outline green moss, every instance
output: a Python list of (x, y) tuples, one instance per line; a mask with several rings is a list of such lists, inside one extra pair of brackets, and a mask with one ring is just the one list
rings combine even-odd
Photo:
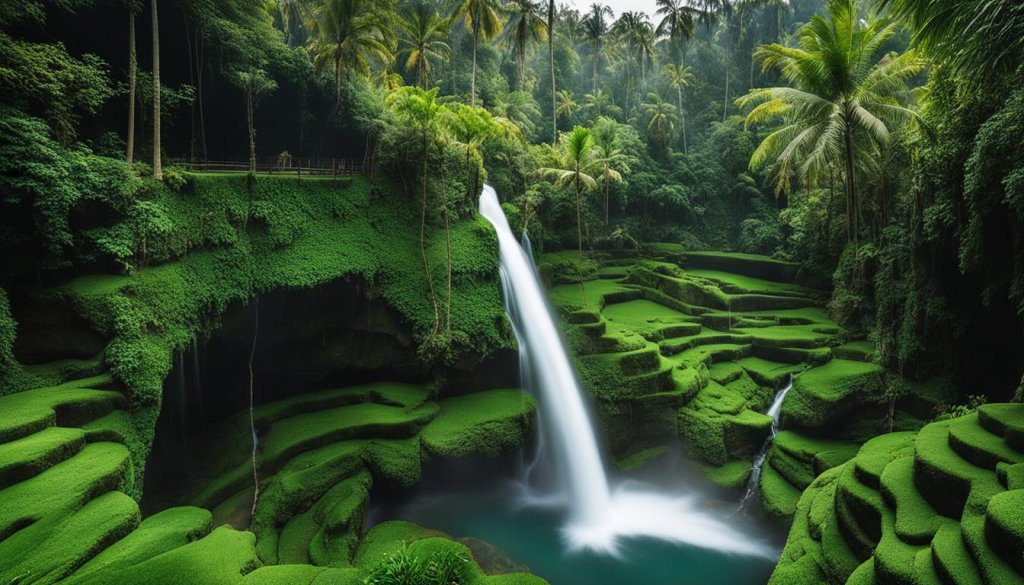
[(363, 585), (363, 573), (356, 569), (343, 569), (294, 564), (281, 565), (262, 567), (250, 573), (240, 582), (244, 585)]
[(925, 545), (931, 542), (943, 520), (920, 494), (913, 482), (914, 459), (908, 456), (896, 459), (886, 466), (880, 477), (880, 490), (886, 501), (895, 512), (895, 521), (894, 525), (895, 535), (908, 544)]
[(952, 523), (947, 523), (940, 527), (932, 541), (931, 545), (936, 571), (946, 582), (958, 585), (982, 585), (982, 578), (975, 563), (962, 538), (959, 525)]
[(327, 566), (342, 567), (350, 566), (357, 547), (359, 534), (364, 522), (372, 478), (369, 473), (363, 472), (338, 484), (325, 495), (313, 511), (313, 520), (318, 525), (309, 545), (309, 557), (315, 564)]
[(873, 362), (876, 354), (876, 348), (874, 343), (867, 341), (850, 341), (833, 348), (833, 353), (839, 358), (843, 359), (867, 362)]
[(9, 560), (0, 571), (0, 580), (7, 582), (20, 582), (26, 579), (39, 583), (53, 583), (62, 580), (88, 559), (133, 529), (139, 522), (140, 516), (137, 504), (129, 497), (117, 491), (98, 496), (74, 512), (57, 511), (26, 528), (0, 543), (0, 557)]
[(39, 432), (8, 443), (0, 444), (0, 489), (36, 475), (75, 454), (82, 448), (85, 442), (85, 433), (79, 429), (55, 427), (49, 427)]
[(373, 527), (360, 542), (354, 558), (354, 564), (359, 567), (364, 568), (372, 567), (382, 561), (386, 555), (391, 554), (408, 544), (421, 539), (444, 535), (440, 532), (426, 529), (410, 522), (398, 521), (387, 521)]
[(406, 439), (388, 440), (374, 439), (369, 442), (364, 455), (364, 459), (377, 478), (385, 479), (404, 487), (411, 487), (420, 481), (421, 473), (421, 440), (418, 436)]
[(979, 421), (985, 428), (998, 435), (1003, 436), (1007, 445), (1019, 452), (1024, 453), (1024, 404), (987, 404), (979, 407), (978, 411)]
[(1024, 508), (1024, 491), (1020, 490), (998, 493), (988, 501), (985, 523), (985, 533), (986, 539), (993, 549), (1024, 578), (1024, 516), (1022, 512)]
[(1003, 437), (992, 433), (979, 424), (979, 413), (972, 413), (954, 420), (949, 424), (949, 445), (964, 459), (980, 467), (994, 470), (999, 462), (1011, 464), (1024, 462), (1024, 454), (1011, 448), (1004, 442)]
[(554, 286), (548, 291), (548, 295), (555, 307), (564, 312), (571, 312), (586, 309), (601, 309), (604, 305), (604, 296), (616, 293), (629, 293), (630, 289), (615, 281), (604, 279), (585, 281), (582, 286), (577, 282), (570, 284), (562, 284)]
[(111, 391), (90, 389), (87, 385), (97, 382), (108, 382), (110, 378), (102, 376), (95, 378), (76, 381), (53, 387), (37, 389), (0, 397), (0, 410), (5, 414), (0, 421), (0, 442), (5, 442), (29, 435), (50, 426), (77, 426), (106, 414), (125, 403), (121, 393)]
[(877, 398), (881, 391), (883, 369), (876, 365), (846, 360), (835, 359), (822, 366), (810, 369), (795, 378), (792, 391), (788, 394), (783, 410), (784, 424), (827, 431), (858, 407)]
[(499, 389), (445, 399), (440, 402), (440, 414), (423, 429), (422, 438), (424, 449), (433, 456), (462, 457), (477, 453), (494, 456), (522, 444), (526, 433), (530, 429), (536, 407), (532, 397), (517, 389)]
[(165, 510), (145, 519), (136, 529), (92, 558), (75, 572), (68, 583), (73, 584), (91, 574), (128, 568), (192, 542), (208, 534), (212, 529), (212, 517), (209, 511), (193, 507), (178, 507)]
[(735, 459), (718, 466), (699, 463), (703, 476), (713, 483), (720, 486), (730, 489), (741, 489), (746, 485), (751, 474), (752, 466), (750, 462), (746, 460)]
[(263, 440), (259, 455), (259, 466), (265, 472), (273, 472), (287, 460), (301, 452), (334, 442), (362, 438), (380, 437), (404, 438), (416, 433), (439, 412), (437, 405), (430, 403), (411, 409), (406, 409), (369, 403), (364, 403), (301, 414), (281, 420), (274, 424), (267, 437)]
[(759, 485), (762, 507), (766, 515), (776, 518), (791, 518), (796, 512), (798, 502), (802, 491), (788, 481), (773, 467), (766, 464), (762, 469)]
[(211, 583), (222, 583), (229, 584), (239, 582), (243, 576), (259, 566), (254, 547), (255, 537), (251, 532), (239, 532), (227, 527), (219, 527), (203, 538), (130, 566), (114, 570), (93, 573), (76, 580), (75, 585), (104, 585), (110, 583), (130, 583), (138, 585), (165, 585), (168, 581), (168, 576), (173, 575), (174, 583), (184, 585), (205, 585)]
[(74, 456), (49, 468), (38, 475), (0, 491), (0, 539), (10, 536), (16, 530), (61, 510), (72, 510), (82, 506), (97, 495), (122, 488), (130, 475), (129, 452), (123, 445), (111, 443), (94, 443), (87, 446)]

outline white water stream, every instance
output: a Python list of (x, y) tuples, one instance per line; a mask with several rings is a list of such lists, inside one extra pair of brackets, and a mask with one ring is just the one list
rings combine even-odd
[(769, 437), (765, 441), (753, 465), (753, 469), (748, 483), (746, 492), (740, 504), (740, 510), (745, 510), (759, 490), (759, 479), (770, 448), (778, 432), (782, 405), (786, 396), (794, 384), (792, 374), (786, 384), (776, 395), (766, 414), (772, 418), (772, 425)]
[(540, 500), (564, 502), (570, 514), (564, 533), (570, 549), (589, 549), (616, 554), (623, 537), (649, 537), (731, 553), (775, 558), (776, 551), (746, 536), (697, 507), (699, 503), (693, 495), (663, 493), (652, 488), (638, 487), (635, 483), (612, 486), (609, 481), (581, 388), (540, 284), (533, 261), (513, 235), (496, 193), (491, 186), (485, 186), (480, 201), (480, 211), (495, 227), (499, 241), (501, 274), (505, 305), (519, 344), (523, 387), (538, 398), (541, 421), (543, 455), (558, 472), (558, 493), (554, 496), (539, 496)]

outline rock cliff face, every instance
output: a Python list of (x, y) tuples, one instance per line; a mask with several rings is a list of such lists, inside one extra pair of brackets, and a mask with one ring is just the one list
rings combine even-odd
[[(0, 581), (27, 583), (214, 583), (362, 582), (368, 572), (391, 556), (408, 554), (427, 562), (452, 558), (462, 583), (543, 583), (530, 575), (485, 576), (464, 546), (413, 525), (390, 522), (364, 535), (364, 516), (375, 485), (413, 486), (428, 459), (499, 455), (519, 447), (531, 430), (535, 404), (517, 388), (516, 355), (499, 296), (496, 241), (486, 222), (473, 218), (453, 225), (451, 316), (437, 327), (418, 240), (397, 193), (372, 191), (366, 182), (309, 179), (196, 176), (179, 192), (157, 190), (155, 200), (175, 212), (162, 240), (149, 241), (150, 261), (123, 274), (82, 274), (104, 263), (90, 262), (49, 284), (27, 283), (4, 295), (4, 367), (0, 375), (0, 559)], [(440, 304), (448, 303), (445, 233), (431, 227), (426, 243), (434, 292)], [(261, 495), (256, 499), (249, 411), (250, 360), (257, 445), (255, 457)]]

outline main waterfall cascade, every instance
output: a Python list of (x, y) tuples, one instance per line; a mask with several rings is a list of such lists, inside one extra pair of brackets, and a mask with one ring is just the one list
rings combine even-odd
[(786, 384), (776, 395), (766, 414), (772, 418), (772, 424), (770, 434), (766, 439), (754, 463), (752, 472), (748, 482), (746, 491), (740, 505), (740, 510), (745, 510), (758, 492), (761, 473), (770, 448), (778, 432), (782, 406), (786, 396), (794, 384), (792, 374)]
[(564, 533), (569, 547), (574, 550), (587, 549), (616, 554), (623, 537), (648, 537), (732, 553), (773, 558), (778, 553), (762, 543), (754, 541), (697, 508), (699, 502), (691, 495), (665, 493), (631, 483), (612, 485), (609, 481), (580, 386), (540, 283), (532, 258), (515, 238), (494, 189), (489, 185), (484, 187), (480, 202), (480, 213), (494, 225), (499, 240), (500, 266), (506, 308), (519, 345), (523, 387), (538, 398), (541, 423), (543, 456), (558, 472), (556, 497), (540, 495), (541, 500), (563, 502), (570, 514)]

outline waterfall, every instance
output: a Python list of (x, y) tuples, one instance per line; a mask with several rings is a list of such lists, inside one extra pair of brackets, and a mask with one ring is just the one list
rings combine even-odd
[(791, 374), (786, 384), (776, 395), (766, 414), (772, 418), (772, 424), (770, 432), (754, 462), (752, 472), (743, 498), (740, 505), (740, 510), (745, 510), (759, 491), (759, 479), (770, 448), (778, 431), (782, 406), (785, 398), (793, 384), (793, 377)]
[(519, 344), (524, 385), (533, 385), (541, 402), (546, 429), (555, 435), (550, 443), (557, 451), (555, 459), (563, 475), (559, 477), (560, 487), (568, 492), (570, 511), (574, 522), (588, 526), (600, 525), (609, 505), (610, 497), (606, 475), (589, 416), (576, 380), (575, 374), (555, 323), (551, 316), (531, 258), (515, 239), (493, 189), (487, 185), (481, 200), (481, 213), (495, 226), (499, 239), (501, 271), (506, 309), (513, 324)]
[(542, 501), (562, 501), (568, 509), (569, 519), (563, 532), (571, 549), (588, 549), (615, 554), (619, 552), (619, 540), (624, 537), (649, 537), (726, 552), (774, 558), (775, 551), (699, 511), (695, 497), (685, 494), (667, 494), (626, 483), (613, 487), (609, 480), (581, 388), (547, 301), (532, 258), (515, 238), (493, 187), (486, 185), (480, 198), (480, 213), (493, 224), (498, 236), (501, 276), (505, 306), (519, 346), (522, 385), (537, 398), (540, 417), (542, 456), (557, 473), (558, 498), (539, 496)]

